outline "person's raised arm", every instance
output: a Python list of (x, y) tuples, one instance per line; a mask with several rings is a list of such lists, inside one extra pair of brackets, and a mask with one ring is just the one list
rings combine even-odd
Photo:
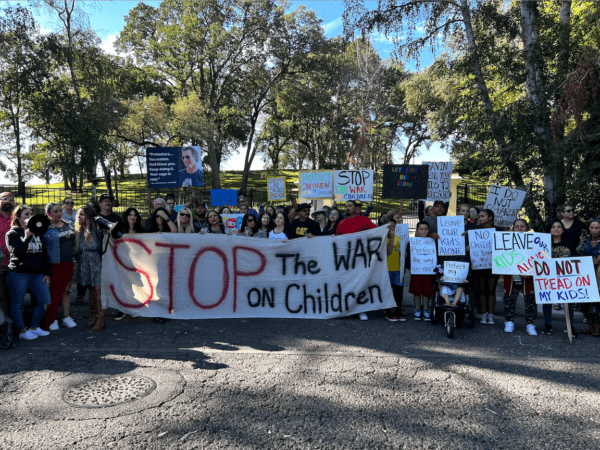
[(423, 221), (425, 216), (425, 204), (423, 201), (419, 201), (418, 204), (418, 215), (419, 221)]
[(387, 254), (390, 256), (393, 251), (393, 247), (395, 239), (395, 228), (394, 224), (390, 223), (389, 228), (388, 235)]

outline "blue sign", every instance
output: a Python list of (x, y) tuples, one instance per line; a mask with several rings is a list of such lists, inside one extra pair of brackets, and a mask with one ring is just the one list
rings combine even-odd
[(148, 148), (146, 150), (147, 173), (148, 185), (149, 189), (188, 187), (197, 186), (203, 186), (203, 179), (201, 150), (199, 146), (189, 146), (187, 147), (170, 147), (162, 148), (160, 147)]
[(237, 190), (221, 189), (211, 189), (211, 206), (233, 206), (237, 205), (238, 194)]

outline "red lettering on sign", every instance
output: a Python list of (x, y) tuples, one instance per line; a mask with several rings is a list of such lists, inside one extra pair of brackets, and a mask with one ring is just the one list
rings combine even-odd
[(168, 265), (169, 269), (169, 306), (168, 311), (171, 315), (173, 311), (173, 286), (174, 264), (174, 257), (175, 249), (189, 249), (191, 245), (185, 244), (174, 244), (157, 242), (154, 244), (158, 247), (165, 247), (170, 249), (169, 261)]
[[(226, 297), (228, 290), (229, 277), (227, 257), (223, 251), (216, 247), (205, 247), (198, 251), (192, 262), (188, 278), (188, 287), (191, 298), (196, 305), (202, 309), (211, 309), (220, 305)], [(206, 305), (198, 301), (195, 296), (195, 272), (197, 263), (199, 259), (205, 252), (213, 252), (221, 258), (224, 267), (223, 278), (223, 284), (221, 296), (216, 303)]]
[(118, 303), (125, 307), (132, 308), (140, 308), (148, 304), (154, 295), (154, 287), (152, 284), (151, 279), (148, 273), (136, 267), (130, 267), (124, 264), (117, 252), (119, 245), (126, 242), (139, 245), (144, 249), (149, 256), (153, 252), (143, 243), (139, 240), (135, 239), (125, 238), (115, 241), (115, 242), (112, 248), (113, 255), (116, 261), (127, 271), (139, 273), (145, 277), (150, 287), (150, 293), (145, 301), (141, 303), (131, 304), (123, 301), (117, 296), (113, 283), (109, 287), (112, 293)]
[[(233, 249), (233, 261), (234, 283), (233, 289), (234, 297), (233, 308), (233, 312), (236, 312), (237, 302), (237, 282), (239, 276), (254, 276), (259, 274), (264, 271), (267, 261), (265, 256), (259, 251), (253, 248), (238, 246), (234, 246)], [(260, 267), (256, 271), (252, 272), (246, 272), (238, 270), (238, 250), (242, 250), (254, 253), (259, 256), (260, 260)]]

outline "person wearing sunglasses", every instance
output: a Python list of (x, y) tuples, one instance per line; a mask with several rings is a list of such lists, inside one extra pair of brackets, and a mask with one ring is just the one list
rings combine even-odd
[(238, 236), (243, 236), (263, 238), (268, 238), (268, 234), (261, 229), (258, 224), (258, 220), (250, 213), (246, 213), (243, 217), (242, 224), (238, 232)]
[(62, 220), (66, 222), (74, 229), (76, 220), (76, 214), (74, 210), (74, 201), (71, 197), (66, 197), (63, 201)]
[(187, 147), (183, 147), (181, 153), (181, 158), (185, 167), (185, 168), (178, 171), (179, 178), (179, 182), (178, 186), (184, 187), (203, 186), (203, 179), (202, 166), (200, 160), (199, 146), (193, 147), (189, 146)]
[(192, 220), (192, 213), (190, 209), (185, 207), (181, 207), (181, 208), (177, 214), (176, 222), (177, 226), (177, 233), (191, 233), (195, 232)]
[[(584, 222), (575, 218), (574, 208), (567, 204), (557, 208), (557, 218), (562, 223), (564, 230), (562, 237), (562, 241), (566, 243), (572, 255), (577, 255), (577, 246), (579, 245), (583, 229), (586, 230), (586, 226)], [(546, 232), (550, 233), (552, 224), (554, 223), (554, 219), (548, 224), (546, 226)]]

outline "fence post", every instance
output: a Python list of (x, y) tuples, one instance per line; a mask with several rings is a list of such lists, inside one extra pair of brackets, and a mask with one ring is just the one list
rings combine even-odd
[(19, 194), (21, 195), (22, 199), (22, 204), (26, 204), (26, 194), (25, 196), (26, 187), (25, 182), (21, 182), (18, 187)]

